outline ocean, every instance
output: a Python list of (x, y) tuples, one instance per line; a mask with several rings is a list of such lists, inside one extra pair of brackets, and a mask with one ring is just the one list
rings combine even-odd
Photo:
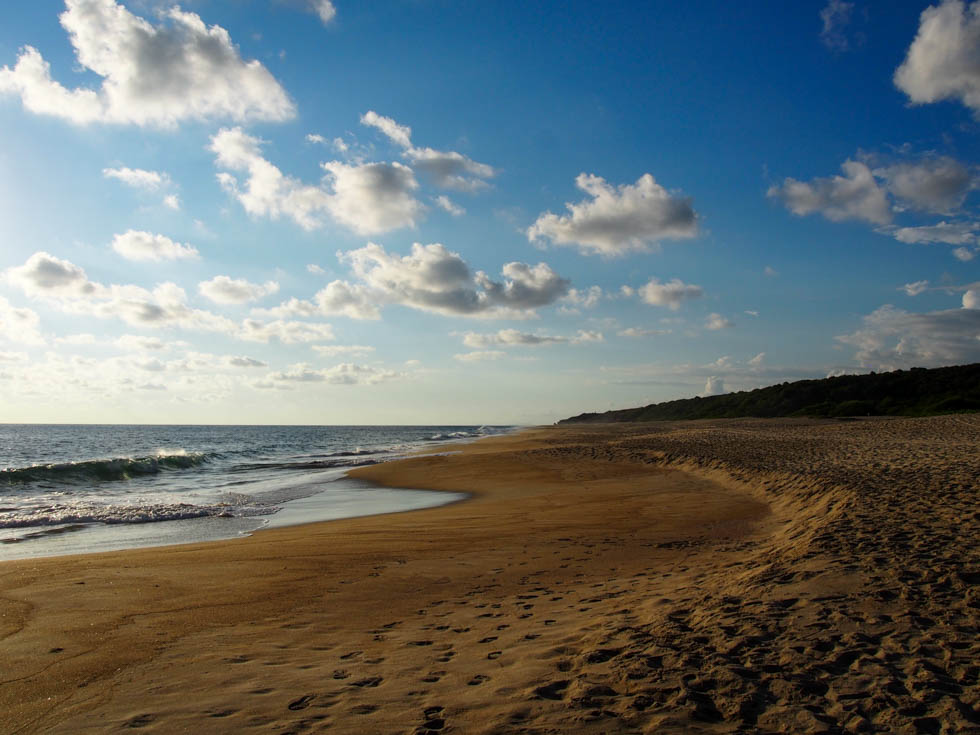
[(0, 560), (92, 552), (232, 538), (250, 534), (263, 528), (432, 507), (461, 499), (464, 494), (378, 488), (343, 476), (353, 467), (385, 461), (422, 449), (509, 431), (515, 427), (459, 426), (170, 426), (148, 425), (24, 425), (0, 424)]

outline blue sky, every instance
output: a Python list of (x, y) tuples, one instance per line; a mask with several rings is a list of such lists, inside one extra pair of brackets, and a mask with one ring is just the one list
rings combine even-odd
[(572, 414), (849, 372), (980, 361), (978, 153), (980, 102), (980, 3), (871, 2), (634, 4), (388, 1), (368, 3), (318, 0), (193, 0), (178, 7), (153, 0), (46, 0), (4, 8), (0, 25), (0, 384), (2, 421), (218, 423), (542, 423)]

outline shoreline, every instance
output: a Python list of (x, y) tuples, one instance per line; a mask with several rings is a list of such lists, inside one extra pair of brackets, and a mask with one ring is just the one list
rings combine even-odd
[(9, 664), (0, 678), (0, 707), (8, 716), (2, 732), (71, 732), (136, 727), (162, 732), (206, 727), (217, 732), (324, 727), (344, 732), (521, 732), (540, 728), (582, 732), (679, 732), (880, 730), (911, 733), (923, 717), (965, 731), (980, 714), (976, 693), (979, 555), (967, 540), (980, 521), (976, 512), (980, 416), (958, 423), (944, 418), (880, 422), (744, 421), (534, 429), (464, 445), (454, 454), (424, 455), (356, 469), (350, 476), (386, 484), (472, 492), (470, 501), (416, 511), (270, 529), (241, 540), (9, 562), (0, 566), (0, 648)]

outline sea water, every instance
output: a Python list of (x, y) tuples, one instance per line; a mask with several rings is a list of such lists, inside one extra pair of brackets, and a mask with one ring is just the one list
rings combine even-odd
[(195, 426), (115, 425), (6, 425), (0, 425), (0, 560), (89, 552), (231, 538), (248, 534), (262, 528), (431, 507), (461, 499), (462, 494), (377, 488), (344, 476), (350, 468), (394, 459), (419, 449), (505, 432), (514, 427), (458, 426)]

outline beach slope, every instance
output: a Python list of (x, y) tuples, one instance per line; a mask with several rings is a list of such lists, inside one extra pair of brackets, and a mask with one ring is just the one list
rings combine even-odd
[(978, 484), (980, 417), (972, 416), (858, 421), (748, 420), (550, 428), (480, 441), (453, 452), (362, 468), (353, 475), (387, 486), (471, 492), (471, 500), (428, 510), (265, 531), (237, 541), (0, 564), (0, 732), (96, 732), (135, 728), (147, 731), (419, 733), (614, 732), (980, 732), (978, 685), (980, 580)]

